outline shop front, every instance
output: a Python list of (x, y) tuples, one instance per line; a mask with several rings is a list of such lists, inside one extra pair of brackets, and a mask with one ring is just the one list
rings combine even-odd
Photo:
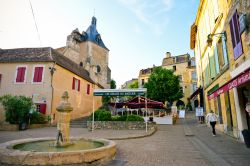
[[(241, 132), (244, 129), (250, 129), (250, 113), (247, 112), (246, 106), (249, 100), (250, 103), (250, 69), (249, 65), (244, 66), (230, 73), (232, 78), (232, 79), (228, 81), (228, 82), (221, 86), (216, 88), (216, 90), (211, 93), (209, 93), (207, 97), (209, 101), (216, 100), (218, 104), (218, 112), (220, 117), (219, 122), (224, 120), (223, 125), (224, 123), (224, 131), (228, 132), (233, 131), (233, 129), (235, 125), (237, 127), (234, 130), (235, 133), (233, 135), (243, 141), (243, 138)], [(223, 96), (225, 104), (225, 118), (222, 119), (222, 111), (220, 105), (221, 101), (220, 100), (220, 96)], [(235, 108), (236, 118), (236, 123), (238, 124), (233, 124), (233, 119), (232, 112), (234, 112), (234, 108)], [(233, 99), (231, 94), (231, 98), (230, 96), (230, 91), (233, 92)], [(233, 106), (229, 103), (234, 102)]]

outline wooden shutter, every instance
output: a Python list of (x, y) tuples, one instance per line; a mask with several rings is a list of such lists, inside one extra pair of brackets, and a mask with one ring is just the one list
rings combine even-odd
[(24, 67), (18, 67), (17, 71), (16, 82), (24, 82), (25, 72), (26, 68)]
[(91, 85), (87, 84), (87, 94), (90, 94), (90, 86)]
[(43, 67), (39, 67), (38, 81), (38, 82), (42, 82), (43, 71)]
[(33, 82), (42, 82), (43, 68), (44, 67), (35, 67), (34, 75), (33, 80)]
[(239, 23), (237, 11), (236, 11), (233, 16), (231, 20), (230, 21), (230, 28), (232, 43), (234, 51), (234, 57), (235, 61), (241, 54), (242, 56), (243, 51), (242, 47), (241, 36), (239, 30)]
[(75, 88), (75, 78), (73, 76), (72, 87), (73, 91)]
[(80, 80), (78, 80), (78, 91), (80, 91)]

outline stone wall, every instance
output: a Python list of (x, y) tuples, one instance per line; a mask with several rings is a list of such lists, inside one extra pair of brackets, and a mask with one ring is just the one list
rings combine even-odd
[[(94, 124), (94, 128), (97, 129), (107, 129), (120, 130), (124, 129), (135, 130), (143, 130), (147, 127), (146, 126), (145, 122), (137, 121), (132, 122), (120, 121), (95, 121)], [(92, 121), (87, 121), (87, 127), (90, 131), (92, 128)], [(148, 123), (148, 129), (150, 130), (154, 128), (154, 123)]]

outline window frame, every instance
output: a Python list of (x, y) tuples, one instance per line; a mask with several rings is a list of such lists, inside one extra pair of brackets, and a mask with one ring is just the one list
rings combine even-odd
[[(34, 84), (42, 84), (44, 80), (45, 66), (46, 65), (34, 65), (33, 67), (32, 74), (32, 78), (31, 83)], [(35, 70), (36, 67), (43, 67), (42, 77), (41, 82), (34, 82)]]
[[(17, 65), (16, 67), (14, 80), (14, 84), (26, 84), (26, 83), (27, 79), (26, 81), (28, 66), (26, 65)], [(24, 77), (24, 81), (22, 82), (16, 82), (17, 77), (18, 73), (18, 68), (22, 68), (23, 66), (25, 69)]]

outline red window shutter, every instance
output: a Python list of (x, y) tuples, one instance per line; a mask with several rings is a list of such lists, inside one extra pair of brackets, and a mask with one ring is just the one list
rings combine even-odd
[(78, 80), (78, 91), (80, 91), (80, 80)]
[(91, 85), (87, 84), (87, 94), (90, 94), (90, 86)]
[(75, 88), (75, 78), (73, 76), (72, 87), (73, 91)]
[(17, 71), (16, 82), (24, 82), (25, 70), (27, 69), (24, 67), (18, 67)]
[(33, 80), (33, 82), (38, 82), (38, 79), (39, 69), (40, 68), (36, 67), (35, 68)]
[(42, 82), (43, 68), (44, 67), (37, 67), (39, 68), (38, 71), (38, 75), (37, 82)]
[(46, 114), (46, 104), (40, 104), (40, 108), (39, 112), (43, 114)]
[(22, 70), (21, 74), (22, 72), (21, 78), (21, 82), (24, 82), (25, 73), (26, 69), (24, 66), (22, 69)]

